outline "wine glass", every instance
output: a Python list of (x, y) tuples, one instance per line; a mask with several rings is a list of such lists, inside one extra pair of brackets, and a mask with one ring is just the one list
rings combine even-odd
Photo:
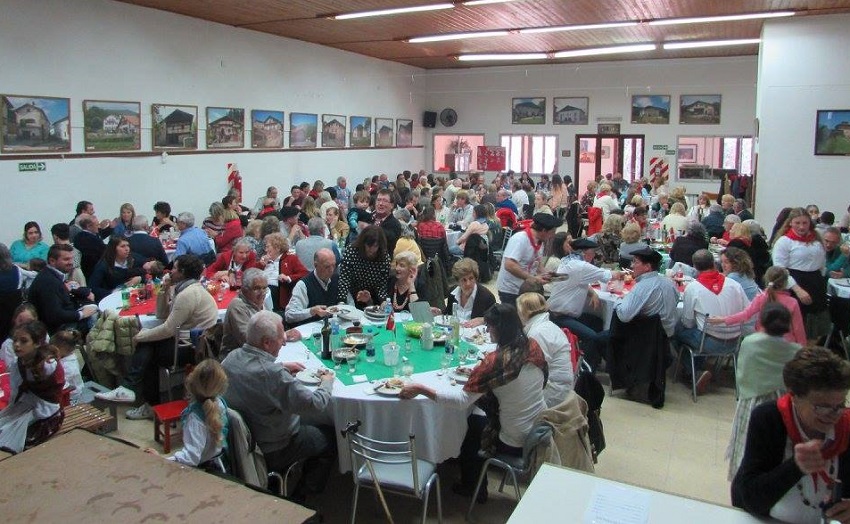
[(342, 357), (341, 353), (338, 351), (333, 351), (332, 354), (332, 359), (334, 363), (334, 368), (335, 370), (339, 370), (341, 366), (341, 364), (344, 359)]
[(312, 335), (313, 344), (315, 353), (321, 353), (320, 341), (321, 337), (321, 332), (317, 329)]

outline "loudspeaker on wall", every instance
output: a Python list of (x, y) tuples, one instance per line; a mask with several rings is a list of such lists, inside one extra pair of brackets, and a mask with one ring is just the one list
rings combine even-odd
[(425, 111), (423, 114), (423, 127), (428, 128), (434, 128), (436, 125), (437, 113), (432, 111)]

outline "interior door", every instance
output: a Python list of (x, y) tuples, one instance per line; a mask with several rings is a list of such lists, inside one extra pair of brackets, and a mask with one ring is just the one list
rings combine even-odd
[(593, 180), (600, 174), (604, 179), (608, 173), (620, 172), (627, 181), (638, 180), (643, 177), (643, 161), (644, 135), (576, 135), (576, 144), (575, 171), (577, 178), (574, 182), (580, 195), (585, 192), (588, 181)]

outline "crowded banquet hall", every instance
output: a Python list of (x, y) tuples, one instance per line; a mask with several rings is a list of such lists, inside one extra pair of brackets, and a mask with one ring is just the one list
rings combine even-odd
[(139, 0), (6, 0), (0, 20), (0, 61), (11, 68), (0, 80), (0, 171), (8, 181), (0, 229), (0, 520), (86, 521), (145, 520), (343, 522), (534, 522), (549, 518), (553, 504), (575, 514), (566, 522), (850, 522), (850, 195), (839, 178), (850, 171), (850, 58), (839, 50), (850, 41), (850, 1), (593, 3), (557, 0), (392, 0), (227, 2)]

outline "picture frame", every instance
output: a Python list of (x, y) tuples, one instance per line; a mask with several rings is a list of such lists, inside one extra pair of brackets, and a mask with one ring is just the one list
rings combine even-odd
[(24, 95), (5, 95), (0, 95), (3, 109), (0, 113), (0, 120), (2, 120), (2, 133), (0, 133), (0, 153), (9, 153), (71, 152), (70, 98)]
[(328, 114), (322, 114), (322, 138), (321, 143), (322, 147), (329, 147), (344, 148), (346, 143), (346, 136), (347, 132), (346, 123), (346, 117), (342, 115)]
[(82, 104), (83, 111), (84, 147), (86, 152), (117, 151), (132, 151), (141, 149), (141, 106), (140, 102), (122, 101), (84, 100)]
[(542, 125), (545, 124), (546, 110), (546, 97), (524, 97), (522, 98), (512, 98), (512, 124)]
[(850, 109), (831, 110), (817, 110), (815, 134), (815, 146), (814, 155), (819, 156), (850, 156)]
[(587, 125), (589, 116), (589, 97), (553, 97), (553, 125)]
[(722, 95), (717, 95), (680, 95), (679, 112), (679, 123), (687, 125), (720, 125), (722, 100)]
[(350, 147), (372, 147), (372, 118), (363, 116), (349, 116), (349, 129), (350, 137), (349, 141)]
[(597, 134), (604, 135), (619, 135), (620, 133), (621, 127), (619, 123), (606, 123), (602, 124), (597, 124)]
[(604, 159), (609, 159), (611, 156), (611, 146), (606, 145), (602, 145), (604, 146), (601, 146), (601, 158)]
[(235, 149), (244, 148), (245, 112), (244, 108), (214, 107), (206, 107), (206, 145), (207, 149)]
[(698, 146), (695, 144), (680, 144), (678, 148), (677, 155), (677, 159), (679, 163), (696, 163), (697, 159)]
[(590, 139), (580, 139), (579, 144), (579, 163), (595, 163), (596, 159), (596, 151), (590, 151)]
[(671, 95), (633, 95), (631, 103), (631, 124), (657, 124), (664, 125), (669, 124), (670, 118)]
[(317, 148), (317, 143), (318, 115), (309, 113), (290, 113), (290, 137), (289, 148)]
[(409, 119), (396, 119), (396, 147), (407, 147), (412, 146), (413, 140), (412, 141), (413, 133), (413, 120)]
[(375, 147), (392, 147), (394, 140), (394, 123), (392, 118), (375, 118)]
[(284, 148), (284, 121), (285, 113), (282, 111), (268, 110), (251, 110), (251, 147), (254, 149), (280, 149)]
[(194, 150), (198, 148), (198, 107), (187, 105), (151, 104), (152, 122), (151, 126), (153, 150)]

